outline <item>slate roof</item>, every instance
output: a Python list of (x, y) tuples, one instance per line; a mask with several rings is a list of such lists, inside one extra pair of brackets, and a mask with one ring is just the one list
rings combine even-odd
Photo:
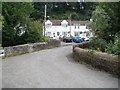
[[(86, 26), (84, 25), (88, 23), (88, 21), (71, 21), (72, 26), (73, 25), (76, 24), (80, 24), (82, 26)], [(62, 21), (64, 20), (49, 20), (51, 21), (53, 26), (60, 26)], [(69, 20), (65, 20), (69, 23), (67, 24), (70, 25), (70, 21)]]

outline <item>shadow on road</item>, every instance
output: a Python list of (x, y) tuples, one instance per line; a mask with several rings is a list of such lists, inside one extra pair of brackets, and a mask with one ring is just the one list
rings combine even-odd
[[(91, 65), (83, 64), (82, 65), (83, 65), (87, 68), (94, 71), (101, 72), (102, 71), (103, 72), (107, 72), (102, 70), (101, 70), (97, 68), (92, 67)], [(82, 64), (81, 63), (74, 60), (73, 57), (72, 53), (71, 53), (67, 55), (66, 56), (69, 62), (74, 63), (79, 63)], [(109, 76), (114, 78), (118, 78), (118, 76), (110, 74), (109, 75)]]
[(77, 63), (73, 58), (72, 53), (71, 53), (66, 56), (69, 62), (76, 63)]

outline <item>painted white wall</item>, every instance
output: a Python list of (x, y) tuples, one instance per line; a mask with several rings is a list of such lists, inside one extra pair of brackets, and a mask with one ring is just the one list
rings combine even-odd
[[(67, 27), (63, 25), (60, 26), (52, 26), (51, 22), (50, 21), (46, 22), (47, 25), (48, 23), (51, 24), (51, 26), (48, 26), (46, 25), (46, 30), (45, 30), (46, 36), (48, 36), (54, 38), (54, 39), (58, 39), (59, 37), (63, 37), (64, 35), (63, 34), (64, 32), (66, 32), (66, 36), (70, 36), (70, 33), (67, 32), (70, 32), (70, 26), (67, 26)], [(73, 26), (71, 26), (71, 34), (73, 37), (75, 37), (75, 32), (78, 32), (80, 37), (82, 37), (82, 38), (88, 38), (86, 37), (86, 33), (83, 33), (89, 31), (90, 32), (88, 29), (86, 29), (86, 26), (79, 26), (79, 29), (78, 26), (75, 28), (74, 24)], [(61, 24), (63, 23), (66, 23), (64, 20)], [(90, 34), (90, 37), (92, 37), (92, 33)], [(59, 32), (59, 35), (56, 34)], [(83, 32), (81, 35), (80, 32)], [(50, 34), (50, 33), (52, 33)], [(68, 23), (67, 23), (68, 24)]]

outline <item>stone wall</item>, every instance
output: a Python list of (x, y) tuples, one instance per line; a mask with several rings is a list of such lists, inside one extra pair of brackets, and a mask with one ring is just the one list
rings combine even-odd
[(87, 62), (85, 63), (92, 65), (94, 67), (98, 68), (102, 70), (104, 70), (111, 73), (118, 75), (120, 74), (119, 67), (118, 68), (119, 64), (118, 66), (120, 59), (117, 55), (115, 55), (106, 53), (98, 52), (87, 49), (79, 48), (79, 47), (83, 46), (81, 47), (86, 47), (88, 44), (88, 42), (84, 43), (83, 43), (76, 45), (73, 46), (73, 57), (76, 61), (80, 62), (79, 61)]
[(54, 47), (60, 46), (61, 44), (62, 43), (58, 40), (52, 40), (47, 42), (37, 43), (27, 44), (14, 46), (8, 47), (4, 47), (5, 52), (5, 56), (10, 56), (22, 54), (31, 52), (44, 49)]

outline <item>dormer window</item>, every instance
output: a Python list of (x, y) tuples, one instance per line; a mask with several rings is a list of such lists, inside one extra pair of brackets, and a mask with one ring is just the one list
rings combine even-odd
[(48, 22), (47, 26), (51, 26), (50, 22), (49, 24)]
[(62, 27), (67, 27), (67, 25), (66, 24), (62, 24)]
[(61, 23), (62, 28), (63, 27), (67, 27), (68, 26), (68, 22), (65, 20), (64, 19)]
[(46, 28), (50, 28), (52, 26), (52, 22), (49, 20), (45, 22), (45, 24)]
[(49, 28), (53, 25), (50, 24), (46, 24), (46, 28)]

